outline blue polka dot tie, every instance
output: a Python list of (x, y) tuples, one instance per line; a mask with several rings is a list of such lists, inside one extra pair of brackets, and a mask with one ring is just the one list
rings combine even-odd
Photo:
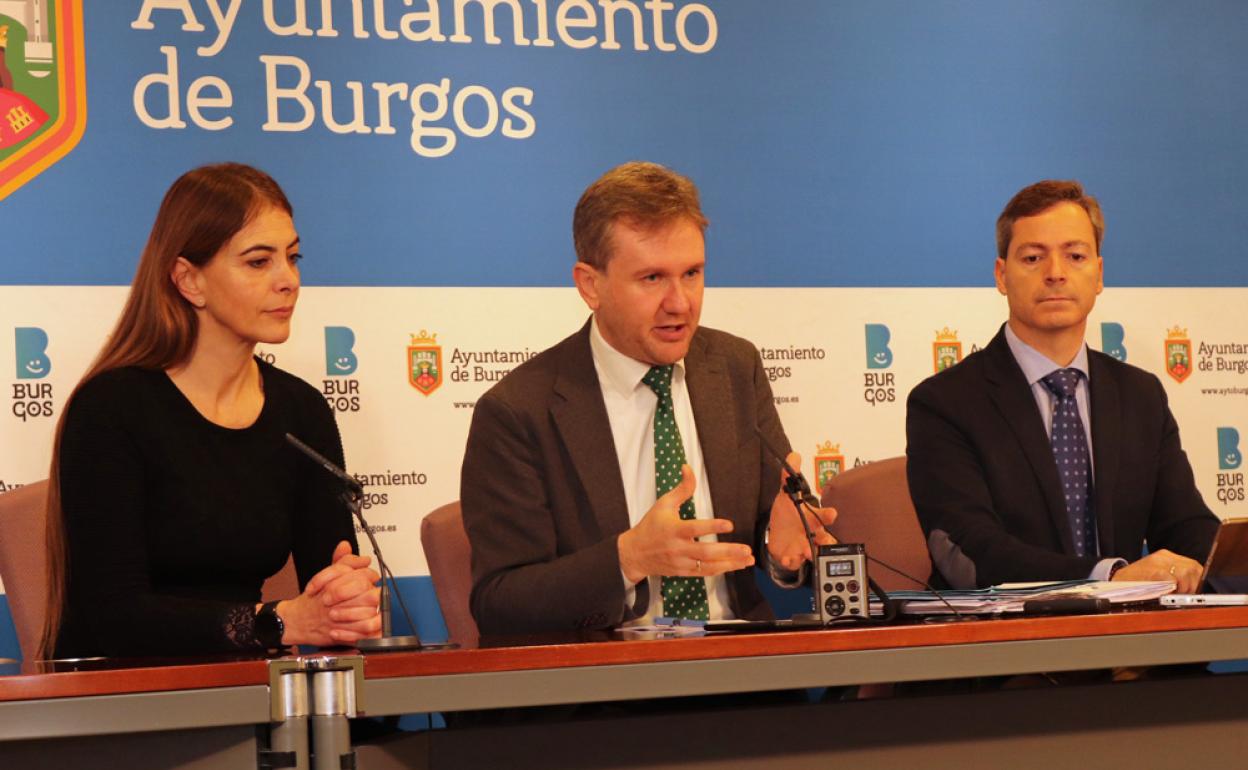
[(1041, 380), (1054, 397), (1054, 407), (1051, 432), (1051, 444), (1061, 480), (1077, 557), (1097, 553), (1097, 538), (1091, 502), (1092, 480), (1090, 457), (1085, 429), (1079, 413), (1076, 398), (1076, 388), (1083, 374), (1078, 369), (1069, 368), (1053, 372)]
[[(654, 427), (656, 498), (675, 488), (681, 480), (681, 468), (687, 462), (678, 427), (675, 420), (671, 389), (673, 365), (652, 367), (641, 380), (655, 392), (657, 399)], [(704, 620), (709, 619), (709, 607), (705, 579), (700, 577), (661, 576), (661, 589), (664, 616)], [(681, 504), (680, 519), (691, 520), (695, 518), (694, 502), (690, 499)]]

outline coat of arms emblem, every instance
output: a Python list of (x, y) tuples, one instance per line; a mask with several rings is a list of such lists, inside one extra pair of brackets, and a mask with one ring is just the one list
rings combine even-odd
[(409, 383), (424, 395), (428, 396), (442, 384), (442, 350), (436, 339), (437, 335), (422, 330), (418, 335), (411, 335), (411, 343), (408, 347)]
[(0, 0), (0, 199), (4, 198), (65, 155), (77, 144), (85, 129), (86, 107), (81, 0)]
[(956, 330), (952, 331), (946, 326), (942, 330), (937, 332), (933, 347), (934, 372), (938, 373), (953, 366), (962, 360), (962, 343), (958, 340)]
[(815, 476), (817, 485), (815, 492), (820, 495), (831, 480), (843, 471), (845, 462), (838, 446), (829, 441), (817, 446), (814, 461)]
[(1186, 330), (1176, 326), (1169, 330), (1164, 344), (1165, 354), (1165, 367), (1168, 374), (1178, 382), (1181, 383), (1189, 377), (1192, 371), (1192, 344)]

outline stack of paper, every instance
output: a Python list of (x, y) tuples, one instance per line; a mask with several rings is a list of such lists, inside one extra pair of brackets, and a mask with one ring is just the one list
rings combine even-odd
[[(900, 613), (913, 615), (965, 613), (970, 614), (990, 614), (1022, 612), (1027, 601), (1067, 598), (1102, 598), (1114, 603), (1144, 602), (1156, 599), (1175, 590), (1175, 583), (1170, 581), (1102, 581), (1078, 580), (1072, 581), (1033, 583), (1010, 583), (983, 589), (940, 591), (938, 596), (932, 591), (909, 591), (889, 592), (889, 598), (901, 602)], [(871, 605), (872, 614), (883, 614), (883, 606), (873, 597)]]

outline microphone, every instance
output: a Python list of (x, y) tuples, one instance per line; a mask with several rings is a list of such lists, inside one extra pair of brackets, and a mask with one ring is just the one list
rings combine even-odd
[(788, 475), (785, 491), (791, 496), (795, 494), (800, 494), (801, 502), (812, 507), (819, 505), (819, 499), (814, 495), (808, 482), (800, 470), (796, 470), (789, 465), (785, 456), (770, 441), (766, 435), (756, 423), (754, 429), (765, 447), (773, 457), (779, 461)]
[[(863, 545), (817, 546), (803, 508), (811, 512), (827, 533), (831, 531), (822, 523), (816, 511), (821, 502), (812, 492), (809, 484), (801, 472), (788, 464), (787, 459), (770, 440), (756, 423), (754, 430), (769, 453), (780, 462), (787, 474), (783, 490), (791, 499), (808, 541), (811, 555), (811, 585), (818, 606), (815, 614), (802, 618), (820, 626), (826, 626), (842, 620), (872, 622), (868, 610), (868, 588), (881, 600), (885, 613), (879, 622), (890, 622), (895, 618), (898, 610), (897, 606), (867, 573), (866, 563), (869, 558)], [(851, 604), (858, 608), (849, 610), (842, 595), (831, 595), (836, 584), (829, 582), (821, 586), (821, 571), (826, 560), (830, 578), (834, 574), (856, 575), (860, 572), (866, 586), (862, 587), (854, 581), (843, 581), (838, 584), (851, 586)], [(848, 610), (852, 612), (862, 611), (861, 615), (842, 615)], [(841, 572), (839, 568), (848, 568), (852, 571)]]
[[(813, 508), (821, 502), (812, 494), (808, 483), (801, 472), (792, 468), (784, 456), (768, 439), (759, 426), (755, 424), (754, 428), (766, 449), (781, 463), (788, 475), (785, 485), (785, 491), (793, 501), (810, 542), (812, 555), (816, 552), (814, 545), (814, 536), (809, 529), (805, 516), (800, 513), (803, 504), (814, 513)], [(922, 585), (951, 610), (951, 616), (937, 616), (944, 620), (963, 621), (976, 620), (974, 616), (966, 615), (958, 611), (943, 594), (932, 587), (928, 582), (907, 574), (879, 559), (865, 554), (865, 549), (863, 554), (868, 561), (873, 562), (909, 580)], [(884, 590), (872, 579), (868, 579), (869, 587), (882, 602), (885, 612), (882, 622), (888, 622), (894, 619), (899, 611), (899, 603), (889, 598)], [(817, 582), (819, 576), (812, 571), (812, 583)], [(801, 506), (797, 501), (801, 495)], [(827, 526), (823, 528), (831, 534)], [(811, 586), (818, 592), (817, 586)]]
[[(354, 646), (363, 652), (442, 649), (458, 646), (450, 643), (423, 643), (416, 631), (416, 626), (404, 603), (393, 574), (385, 562), (379, 545), (362, 512), (363, 487), (358, 480), (290, 433), (286, 433), (285, 438), (292, 446), (345, 484), (346, 490), (342, 495), (342, 499), (359, 522), (376, 555), (381, 575), (380, 610), (383, 625), (381, 638), (359, 639)], [(398, 599), (400, 608), (412, 631), (410, 636), (391, 636), (391, 618), (390, 601), (392, 584), (394, 594)]]
[(348, 474), (331, 461), (290, 433), (286, 433), (285, 437), (288, 442), (302, 453), (343, 482), (353, 494), (363, 495), (363, 488), (359, 481)]
[(816, 553), (815, 535), (811, 530), (805, 516), (802, 512), (803, 506), (810, 509), (819, 504), (818, 499), (812, 494), (810, 485), (800, 471), (793, 468), (788, 464), (787, 459), (770, 441), (756, 423), (753, 428), (764, 446), (772, 456), (780, 462), (787, 474), (783, 489), (795, 506), (795, 511), (800, 521), (809, 544), (812, 556)]

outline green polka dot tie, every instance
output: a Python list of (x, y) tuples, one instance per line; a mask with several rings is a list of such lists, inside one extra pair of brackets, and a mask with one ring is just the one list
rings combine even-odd
[[(680, 484), (682, 466), (687, 462), (678, 427), (675, 420), (671, 389), (673, 365), (652, 367), (642, 380), (658, 397), (654, 422), (656, 497), (660, 497)], [(709, 619), (709, 607), (705, 580), (701, 577), (684, 577), (662, 576), (661, 581), (661, 593), (663, 600), (663, 615), (670, 617), (705, 620)], [(690, 499), (681, 504), (680, 519), (691, 520), (695, 518), (694, 502)]]

